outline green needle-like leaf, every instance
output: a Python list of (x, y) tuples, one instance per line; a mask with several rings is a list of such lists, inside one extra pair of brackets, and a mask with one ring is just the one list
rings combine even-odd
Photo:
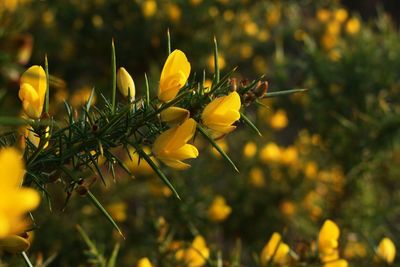
[(150, 106), (150, 91), (148, 79), (146, 72), (145, 74), (145, 78), (146, 94), (146, 107), (149, 108)]
[(214, 79), (215, 83), (218, 83), (220, 79), (219, 63), (218, 46), (216, 37), (214, 35)]
[(144, 151), (138, 146), (134, 144), (131, 144), (136, 150), (140, 157), (144, 159), (151, 167), (156, 173), (160, 178), (169, 188), (178, 199), (181, 200), (181, 199), (174, 187), (166, 176), (161, 170), (153, 161), (147, 154), (145, 151)]
[(262, 98), (267, 98), (279, 96), (283, 95), (287, 95), (295, 93), (308, 91), (308, 89), (293, 89), (289, 90), (286, 90), (274, 92), (270, 92), (266, 93), (264, 97)]
[(115, 48), (114, 41), (112, 38), (111, 49), (111, 62), (112, 80), (112, 101), (111, 106), (112, 104), (112, 112), (114, 115), (115, 111), (116, 93), (116, 61)]
[(92, 193), (88, 190), (86, 195), (89, 199), (99, 210), (107, 219), (119, 233), (124, 239), (126, 239), (125, 238), (122, 232), (117, 224), (103, 206)]
[(233, 168), (236, 172), (240, 172), (239, 171), (235, 164), (223, 150), (207, 132), (198, 124), (197, 123), (197, 128), (199, 131), (212, 145), (221, 155)]
[(45, 101), (45, 105), (44, 110), (47, 114), (49, 110), (49, 78), (48, 61), (47, 54), (45, 54), (45, 66), (46, 84), (46, 88)]
[(241, 117), (246, 124), (260, 136), (262, 136), (261, 132), (259, 130), (249, 118), (242, 112), (240, 112)]
[(167, 48), (168, 50), (167, 51), (169, 56), (171, 53), (171, 41), (170, 32), (168, 28), (167, 30)]

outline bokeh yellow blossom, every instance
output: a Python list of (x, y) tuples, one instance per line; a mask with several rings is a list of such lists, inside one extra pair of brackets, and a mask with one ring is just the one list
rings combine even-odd
[(205, 240), (202, 236), (198, 235), (194, 239), (190, 247), (186, 248), (180, 249), (176, 252), (175, 256), (177, 260), (185, 264), (184, 266), (191, 267), (199, 267), (204, 266), (206, 262), (210, 255), (210, 252)]
[(287, 263), (289, 259), (289, 253), (290, 249), (288, 245), (282, 241), (282, 238), (280, 234), (276, 232), (274, 232), (271, 237), (267, 244), (264, 247), (261, 253), (260, 257), (260, 261), (262, 266), (267, 266), (271, 262), (278, 264), (283, 265)]
[(270, 125), (272, 129), (279, 130), (285, 128), (288, 124), (288, 120), (286, 112), (283, 110), (279, 109), (270, 117), (269, 122)]
[(153, 266), (150, 261), (147, 257), (143, 257), (145, 258), (138, 259), (140, 260), (138, 261), (136, 266), (139, 267), (151, 267)]
[(392, 240), (386, 237), (380, 241), (380, 242), (376, 250), (376, 253), (379, 259), (387, 263), (388, 264), (392, 264), (395, 258), (396, 254), (396, 248)]
[(16, 149), (10, 148), (5, 148), (0, 151), (0, 239), (1, 239), (9, 235), (16, 234), (22, 231), (26, 227), (27, 222), (24, 218), (24, 214), (34, 209), (39, 205), (40, 197), (36, 191), (30, 188), (21, 187), (25, 172), (21, 154)]
[(208, 219), (215, 222), (221, 222), (225, 220), (230, 214), (232, 210), (230, 206), (228, 205), (227, 204), (225, 198), (221, 196), (216, 196), (213, 201), (209, 207), (207, 212), (208, 216)]

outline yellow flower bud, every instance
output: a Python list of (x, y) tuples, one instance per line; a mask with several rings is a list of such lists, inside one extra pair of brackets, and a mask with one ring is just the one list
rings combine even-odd
[(20, 236), (15, 235), (11, 235), (4, 238), (0, 239), (0, 250), (3, 250), (10, 253), (16, 253), (14, 254), (20, 253), (27, 250), (30, 246), (30, 244), (28, 240)]
[(191, 113), (187, 110), (179, 107), (169, 107), (161, 112), (160, 115), (161, 121), (165, 122), (169, 124), (179, 124), (183, 122), (189, 118), (190, 114)]
[(163, 69), (161, 73), (158, 95), (159, 100), (163, 102), (168, 102), (175, 98), (179, 91), (185, 84), (190, 74), (191, 66), (187, 59), (186, 55), (182, 51), (178, 50), (174, 50), (168, 57), (164, 65)]
[(392, 264), (395, 258), (396, 254), (396, 248), (394, 244), (390, 238), (384, 237), (380, 242), (376, 250), (376, 253), (380, 260), (382, 260), (389, 264)]
[(39, 119), (42, 113), (45, 98), (47, 83), (46, 75), (44, 69), (40, 66), (36, 65), (31, 67), (23, 73), (20, 80), (20, 84), (19, 97), (22, 102), (23, 108), (26, 115), (33, 119)]
[(288, 245), (282, 241), (282, 238), (280, 234), (276, 232), (274, 232), (271, 237), (267, 244), (264, 247), (261, 253), (260, 258), (261, 266), (267, 266), (268, 264), (271, 260), (275, 263), (279, 264), (283, 264), (287, 263), (290, 249)]
[(133, 80), (129, 73), (127, 72), (125, 68), (122, 67), (118, 69), (117, 76), (117, 84), (118, 88), (122, 94), (126, 97), (128, 97), (129, 96), (131, 101), (135, 99), (135, 85)]

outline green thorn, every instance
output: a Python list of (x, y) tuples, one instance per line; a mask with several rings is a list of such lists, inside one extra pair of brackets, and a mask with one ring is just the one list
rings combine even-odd
[(146, 107), (149, 108), (150, 106), (150, 91), (148, 79), (146, 72), (144, 75), (145, 75), (145, 79), (146, 93)]
[(259, 130), (254, 124), (244, 113), (240, 112), (241, 117), (246, 124), (260, 136), (262, 136), (261, 132)]
[(116, 113), (115, 112), (116, 93), (116, 59), (115, 50), (114, 39), (112, 39), (111, 48), (111, 62), (112, 80), (112, 114)]
[(22, 254), (22, 257), (26, 265), (26, 266), (31, 267), (33, 267), (32, 263), (30, 262), (29, 258), (24, 250), (21, 254)]
[(214, 77), (215, 83), (218, 83), (220, 79), (219, 61), (218, 49), (218, 45), (216, 37), (214, 35), (214, 73), (215, 71)]
[(167, 30), (167, 43), (168, 55), (172, 54), (171, 53), (171, 40), (169, 28)]
[(262, 98), (267, 98), (274, 97), (278, 96), (291, 94), (296, 93), (308, 91), (308, 89), (307, 89), (301, 88), (303, 89), (297, 89), (285, 90), (281, 91), (273, 92), (266, 93), (264, 97)]
[(122, 232), (115, 221), (113, 219), (111, 216), (97, 199), (92, 193), (88, 190), (86, 195), (89, 199), (99, 210), (107, 219), (113, 226), (124, 239), (126, 239), (125, 238)]
[(174, 187), (166, 176), (161, 170), (153, 161), (139, 146), (132, 144), (130, 145), (133, 145), (136, 150), (139, 154), (151, 167), (161, 179), (169, 188), (178, 199), (181, 200), (180, 196), (179, 195)]
[(240, 172), (239, 171), (235, 164), (223, 150), (215, 141), (212, 137), (208, 135), (206, 131), (198, 124), (197, 123), (197, 128), (200, 132), (212, 145), (221, 155), (231, 166), (236, 172)]
[(46, 84), (46, 88), (45, 101), (45, 105), (44, 110), (47, 114), (49, 110), (49, 78), (48, 61), (47, 54), (45, 54), (45, 66)]

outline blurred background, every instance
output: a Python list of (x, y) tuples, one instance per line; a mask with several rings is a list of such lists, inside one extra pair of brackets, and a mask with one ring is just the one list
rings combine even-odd
[[(242, 266), (257, 266), (258, 255), (274, 230), (281, 232), (285, 241), (300, 257), (307, 258), (322, 222), (329, 217), (339, 224), (342, 231), (340, 243), (341, 255), (355, 266), (369, 266), (373, 260), (373, 246), (384, 236), (388, 236), (398, 245), (400, 234), (400, 36), (398, 30), (400, 3), (396, 1), (345, 1), (323, 0), (316, 1), (190, 0), (185, 1), (139, 0), (122, 1), (112, 0), (62, 0), (56, 1), (0, 0), (0, 115), (19, 115), (20, 111), (17, 95), (20, 75), (31, 64), (44, 64), (44, 55), (48, 55), (51, 78), (51, 114), (60, 119), (64, 119), (63, 101), (67, 100), (77, 108), (88, 98), (92, 87), (105, 94), (110, 91), (111, 78), (110, 61), (111, 38), (115, 40), (118, 66), (124, 66), (134, 78), (138, 96), (144, 93), (144, 73), (148, 74), (154, 95), (156, 91), (160, 71), (167, 56), (167, 29), (171, 32), (172, 48), (183, 49), (191, 63), (193, 71), (199, 74), (204, 70), (210, 80), (213, 72), (213, 37), (218, 39), (222, 74), (238, 67), (234, 75), (242, 83), (265, 75), (270, 91), (307, 88), (309, 92), (265, 100), (245, 111), (263, 133), (262, 138), (242, 125), (219, 143), (239, 166), (240, 173), (233, 172), (213, 150), (203, 145), (200, 158), (185, 173), (167, 170), (183, 199), (177, 202), (144, 162), (137, 166), (126, 159), (136, 177), (128, 177), (121, 170), (115, 183), (110, 179), (107, 188), (98, 183), (93, 186), (98, 196), (121, 226), (127, 238), (123, 241), (86, 199), (74, 194), (65, 211), (61, 212), (66, 195), (56, 182), (48, 188), (54, 193), (52, 212), (44, 200), (40, 210), (34, 213), (39, 229), (34, 232), (34, 241), (29, 253), (37, 261), (55, 256), (51, 266), (87, 266), (89, 255), (82, 252), (87, 248), (74, 226), (79, 223), (105, 254), (110, 254), (115, 244), (120, 241), (119, 266), (134, 266), (139, 258), (148, 257), (158, 266), (174, 266), (173, 243), (179, 240), (191, 241), (196, 234), (204, 235), (213, 259), (220, 250), (227, 266), (231, 266), (236, 254), (240, 254)], [(231, 211), (214, 214), (211, 207), (215, 198), (224, 200)], [(98, 93), (97, 105), (104, 104)]]

